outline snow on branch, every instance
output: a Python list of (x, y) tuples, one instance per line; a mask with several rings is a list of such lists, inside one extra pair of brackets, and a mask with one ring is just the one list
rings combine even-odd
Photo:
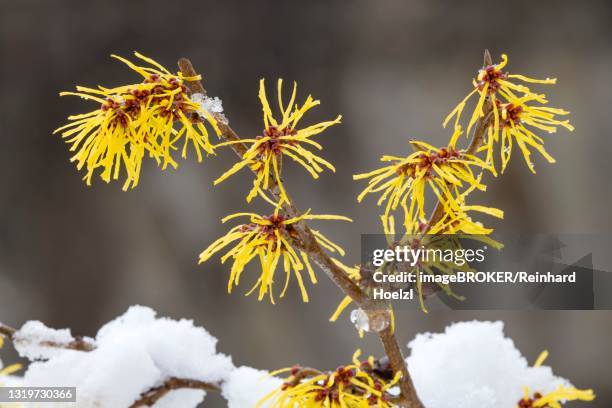
[(51, 329), (39, 322), (27, 322), (19, 331), (3, 325), (2, 334), (11, 339), (20, 355), (32, 361), (22, 377), (11, 377), (21, 386), (38, 386), (77, 387), (77, 403), (79, 407), (113, 408), (122, 407), (197, 407), (209, 391), (220, 391), (226, 395), (229, 406), (235, 408), (244, 407), (239, 401), (250, 399), (251, 405), (280, 384), (279, 380), (268, 377), (267, 372), (249, 369), (245, 378), (245, 367), (235, 368), (230, 357), (216, 351), (217, 340), (201, 327), (196, 327), (191, 320), (176, 320), (156, 317), (156, 312), (150, 308), (139, 306), (131, 306), (126, 313), (103, 326), (94, 339), (75, 339), (68, 329), (58, 330)]
[[(220, 392), (230, 408), (255, 407), (264, 396), (287, 394), (313, 376), (323, 376), (332, 372), (309, 368), (294, 369), (291, 376), (285, 380), (270, 376), (268, 372), (244, 366), (236, 367), (229, 356), (216, 352), (217, 340), (203, 328), (194, 326), (191, 320), (175, 320), (157, 317), (153, 309), (133, 305), (124, 314), (103, 326), (94, 338), (74, 338), (68, 329), (54, 330), (37, 321), (26, 322), (19, 331), (0, 324), (0, 334), (11, 339), (20, 355), (32, 361), (22, 377), (1, 375), (3, 365), (0, 361), (0, 384), (14, 386), (77, 387), (77, 406), (81, 408), (132, 408), (143, 407), (168, 408), (194, 408), (200, 405), (208, 392)], [(407, 345), (411, 351), (406, 363), (413, 376), (416, 389), (427, 408), (468, 408), (486, 406), (513, 408), (527, 395), (541, 395), (551, 400), (581, 399), (589, 401), (594, 398), (592, 390), (575, 390), (567, 379), (555, 376), (551, 368), (543, 365), (543, 357), (534, 364), (530, 364), (503, 331), (503, 322), (472, 322), (453, 323), (442, 333), (421, 333)], [(269, 398), (261, 408), (286, 407), (277, 398)], [(74, 407), (72, 403), (53, 407)]]

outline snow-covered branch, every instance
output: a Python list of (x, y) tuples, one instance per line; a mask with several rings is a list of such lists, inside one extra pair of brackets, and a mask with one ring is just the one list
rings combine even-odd
[(146, 406), (152, 406), (170, 392), (175, 390), (188, 389), (219, 392), (222, 389), (217, 385), (195, 380), (184, 379), (180, 378), (171, 378), (167, 380), (160, 386), (155, 387), (142, 394), (140, 398), (131, 405), (130, 408), (136, 408)]
[(37, 321), (26, 322), (20, 330), (13, 330), (9, 337), (20, 355), (32, 361), (22, 377), (13, 377), (11, 382), (24, 386), (39, 386), (76, 387), (78, 407), (110, 408), (152, 406), (157, 407), (196, 407), (202, 402), (208, 391), (220, 391), (228, 401), (228, 406), (234, 408), (245, 407), (244, 401), (253, 406), (255, 402), (280, 384), (280, 380), (269, 377), (267, 372), (244, 367), (235, 367), (230, 357), (216, 351), (217, 340), (203, 328), (194, 326), (192, 321), (156, 317), (156, 312), (147, 307), (133, 306), (126, 313), (103, 326), (94, 338), (75, 339), (68, 329), (54, 330)]
[[(192, 321), (156, 317), (156, 312), (147, 307), (133, 306), (124, 314), (103, 326), (94, 338), (75, 339), (68, 329), (57, 330), (48, 328), (40, 322), (26, 322), (19, 331), (2, 324), (0, 333), (11, 339), (20, 355), (32, 361), (22, 377), (0, 377), (0, 384), (16, 386), (56, 386), (77, 388), (77, 406), (83, 408), (160, 407), (196, 408), (210, 391), (220, 392), (230, 408), (255, 407), (258, 401), (275, 390), (290, 390), (301, 382), (326, 373), (317, 369), (294, 367), (290, 381), (271, 376), (267, 372), (244, 366), (236, 368), (230, 357), (216, 351), (217, 340), (203, 328), (194, 326)], [(540, 364), (529, 364), (511, 340), (504, 336), (502, 322), (460, 322), (448, 327), (445, 332), (420, 334), (409, 344), (410, 354), (406, 362), (413, 376), (417, 391), (428, 408), (448, 408), (484, 406), (515, 408), (527, 388), (531, 394), (551, 395), (560, 389), (567, 391), (572, 385), (566, 380), (554, 375), (551, 368)], [(577, 390), (574, 395), (592, 398), (592, 392)], [(272, 397), (263, 407), (280, 407)], [(81, 349), (73, 346), (78, 339)], [(74, 406), (69, 404), (54, 407)]]

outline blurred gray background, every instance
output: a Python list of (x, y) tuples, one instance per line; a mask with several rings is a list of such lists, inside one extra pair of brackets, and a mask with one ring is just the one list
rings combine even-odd
[[(318, 137), (325, 147), (324, 156), (336, 164), (337, 174), (326, 173), (316, 182), (297, 166), (286, 165), (287, 186), (300, 206), (321, 213), (342, 213), (357, 221), (320, 227), (348, 250), (347, 263), (358, 262), (360, 233), (378, 233), (378, 210), (371, 198), (359, 206), (355, 198), (362, 185), (351, 181), (354, 173), (375, 167), (381, 153), (407, 153), (411, 137), (444, 144), (449, 134), (440, 127), (443, 116), (470, 90), (470, 79), (481, 64), (483, 48), (489, 48), (495, 57), (504, 52), (510, 56), (510, 70), (537, 77), (558, 76), (559, 85), (547, 90), (552, 105), (570, 109), (576, 132), (561, 131), (547, 138), (547, 149), (559, 162), (553, 166), (536, 157), (537, 176), (531, 175), (517, 155), (504, 177), (489, 180), (490, 189), (481, 202), (505, 209), (504, 230), (577, 233), (610, 231), (612, 221), (609, 215), (612, 138), (610, 70), (612, 63), (612, 3), (605, 1), (516, 1), (512, 2), (358, 1), (66, 1), (0, 0), (0, 320), (18, 327), (27, 319), (39, 319), (54, 327), (71, 327), (75, 334), (93, 335), (99, 326), (136, 303), (151, 306), (162, 315), (192, 318), (220, 339), (219, 350), (233, 355), (235, 363), (270, 369), (295, 364), (334, 368), (359, 347), (378, 355), (381, 351), (376, 338), (358, 339), (346, 315), (336, 325), (326, 322), (342, 295), (320, 272), (320, 284), (310, 288), (311, 303), (301, 304), (296, 287), (276, 307), (242, 295), (246, 285), (229, 297), (225, 291), (228, 268), (213, 261), (198, 267), (197, 254), (227, 229), (219, 223), (225, 214), (249, 209), (243, 199), (251, 177), (245, 172), (214, 189), (211, 182), (236, 160), (229, 150), (201, 164), (181, 161), (179, 171), (159, 172), (152, 163), (145, 166), (140, 186), (126, 194), (119, 184), (84, 186), (61, 139), (50, 134), (70, 114), (89, 108), (77, 98), (58, 98), (58, 92), (80, 85), (116, 85), (136, 78), (125, 67), (109, 58), (111, 52), (127, 56), (135, 49), (174, 69), (177, 58), (187, 55), (203, 74), (208, 93), (221, 97), (232, 126), (243, 136), (256, 136), (262, 127), (257, 91), (259, 78), (297, 80), (300, 99), (311, 93), (323, 102), (303, 123), (344, 115), (343, 123)], [(399, 337), (404, 345), (420, 331), (441, 331), (449, 322), (474, 319), (504, 320), (507, 333), (531, 362), (546, 347), (556, 374), (569, 378), (579, 387), (594, 387), (599, 399), (590, 407), (612, 407), (612, 315), (607, 312), (441, 312), (428, 314), (406, 312), (398, 314)], [(9, 361), (15, 356), (7, 347), (0, 356)], [(218, 397), (210, 398), (211, 406), (224, 406)]]

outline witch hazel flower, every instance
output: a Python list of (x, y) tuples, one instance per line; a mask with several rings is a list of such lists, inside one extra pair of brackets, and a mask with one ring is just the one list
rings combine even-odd
[(281, 177), (281, 170), (282, 158), (286, 157), (297, 163), (309, 172), (313, 178), (317, 179), (324, 168), (335, 171), (334, 165), (311, 151), (306, 147), (312, 147), (322, 151), (322, 146), (311, 138), (321, 133), (329, 127), (340, 123), (340, 115), (333, 120), (319, 123), (302, 128), (297, 126), (306, 112), (320, 104), (320, 101), (314, 99), (309, 95), (302, 105), (295, 104), (297, 86), (294, 82), (292, 94), (288, 103), (284, 105), (282, 94), (282, 79), (278, 79), (278, 103), (282, 118), (278, 121), (273, 114), (265, 92), (265, 83), (263, 78), (260, 82), (259, 98), (263, 108), (264, 128), (262, 134), (254, 138), (223, 142), (214, 147), (219, 147), (239, 143), (251, 144), (249, 148), (242, 156), (240, 161), (214, 181), (214, 185), (219, 184), (245, 167), (250, 168), (255, 174), (252, 188), (247, 197), (247, 203), (259, 195), (267, 199), (264, 190), (277, 185), (280, 191), (280, 199), (278, 204), (289, 202)]
[[(262, 300), (267, 294), (274, 304), (273, 286), (276, 280), (277, 269), (282, 269), (285, 277), (285, 282), (280, 297), (284, 297), (292, 275), (297, 279), (304, 303), (309, 300), (302, 273), (306, 270), (312, 283), (317, 284), (316, 276), (306, 253), (294, 244), (297, 237), (295, 225), (304, 220), (331, 220), (352, 221), (347, 217), (332, 215), (318, 215), (312, 214), (308, 211), (300, 216), (288, 218), (282, 215), (277, 207), (272, 215), (264, 216), (253, 213), (238, 213), (227, 216), (221, 221), (225, 222), (240, 217), (249, 217), (249, 222), (235, 226), (225, 235), (214, 242), (200, 254), (200, 263), (207, 261), (216, 253), (233, 243), (238, 242), (220, 258), (222, 263), (231, 258), (233, 262), (228, 283), (228, 293), (232, 292), (233, 287), (238, 285), (246, 266), (252, 261), (257, 260), (260, 268), (260, 275), (255, 284), (247, 295), (258, 289), (258, 299)], [(344, 255), (344, 250), (317, 230), (311, 230), (318, 244), (333, 253)]]
[(141, 82), (110, 88), (103, 87), (93, 88), (77, 86), (75, 92), (61, 92), (60, 96), (75, 96), (98, 104), (98, 108), (86, 113), (68, 116), (69, 123), (56, 129), (53, 133), (59, 133), (74, 153), (70, 160), (77, 163), (77, 170), (86, 169), (84, 180), (91, 185), (93, 175), (98, 172), (103, 181), (108, 182), (124, 177), (123, 190), (138, 186), (143, 160), (147, 157), (154, 159), (163, 170), (170, 166), (176, 168), (178, 164), (173, 156), (174, 151), (180, 150), (182, 158), (187, 158), (188, 150), (193, 149), (199, 163), (205, 155), (214, 154), (206, 124), (210, 125), (216, 133), (220, 134), (215, 117), (191, 98), (184, 81), (200, 79), (200, 77), (184, 77), (181, 72), (174, 74), (155, 61), (136, 52), (136, 57), (146, 65), (140, 66), (120, 56), (112, 55), (143, 77)]
[(489, 165), (474, 155), (456, 147), (457, 140), (462, 133), (461, 128), (456, 128), (448, 146), (437, 148), (423, 141), (410, 141), (416, 151), (405, 157), (386, 155), (382, 156), (380, 161), (389, 164), (369, 172), (352, 176), (354, 180), (368, 180), (368, 185), (359, 195), (357, 199), (360, 203), (369, 194), (379, 194), (377, 205), (386, 204), (382, 220), (384, 226), (394, 210), (402, 208), (404, 216), (404, 224), (407, 230), (412, 230), (417, 223), (426, 221), (425, 207), (426, 190), (431, 190), (444, 206), (447, 211), (455, 200), (459, 187), (473, 186), (483, 191), (487, 188), (480, 182), (479, 171), (489, 169)]
[(509, 73), (505, 68), (508, 63), (508, 57), (502, 53), (502, 61), (497, 64), (488, 64), (478, 71), (477, 75), (473, 82), (474, 89), (453, 109), (443, 122), (444, 128), (455, 117), (454, 127), (457, 128), (467, 103), (474, 95), (478, 95), (476, 105), (469, 120), (466, 134), (470, 134), (472, 128), (479, 119), (484, 119), (487, 127), (487, 141), (478, 151), (486, 151), (486, 162), (491, 165), (492, 173), (497, 175), (494, 156), (494, 147), (500, 143), (501, 132), (501, 172), (503, 173), (509, 160), (513, 140), (519, 147), (531, 171), (535, 173), (533, 164), (530, 159), (530, 148), (534, 149), (541, 153), (550, 163), (554, 163), (554, 159), (543, 149), (543, 139), (535, 134), (527, 127), (532, 126), (537, 131), (555, 132), (557, 126), (562, 126), (571, 131), (575, 130), (567, 120), (557, 120), (554, 115), (566, 115), (570, 113), (562, 109), (545, 107), (548, 102), (544, 94), (536, 93), (522, 83), (533, 84), (556, 84), (556, 78), (537, 79), (518, 74)]

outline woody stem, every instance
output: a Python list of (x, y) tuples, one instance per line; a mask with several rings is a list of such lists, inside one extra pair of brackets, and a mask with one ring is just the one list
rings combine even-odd
[[(294, 225), (297, 234), (296, 245), (308, 255), (340, 289), (370, 316), (381, 312), (381, 306), (370, 299), (361, 289), (331, 258), (318, 242), (305, 221), (301, 220)], [(402, 376), (399, 383), (401, 391), (401, 397), (397, 405), (407, 408), (424, 408), (417, 395), (410, 375), (407, 369), (398, 341), (388, 324), (385, 329), (377, 333), (381, 341), (392, 368), (396, 371), (402, 371)], [(228, 124), (226, 118), (219, 114), (214, 114), (221, 134), (221, 138), (227, 141), (240, 142), (240, 138)], [(182, 58), (177, 62), (184, 77), (196, 77), (197, 73), (192, 64), (187, 58)], [(282, 210), (287, 217), (298, 217), (301, 213), (290, 198), (282, 203)], [(200, 93), (206, 96), (206, 91), (201, 82), (197, 80), (187, 82), (192, 93)], [(229, 145), (241, 159), (247, 150), (245, 143), (234, 143)], [(274, 199), (280, 202), (280, 187), (273, 181), (268, 191)], [(386, 318), (389, 319), (388, 313), (385, 309)]]
[[(477, 150), (482, 144), (491, 118), (492, 108), (493, 108), (488, 96), (483, 108), (483, 113), (478, 120), (471, 140), (466, 150), (466, 153), (471, 155), (475, 154)], [(429, 229), (438, 222), (444, 215), (444, 207), (441, 201), (438, 200), (427, 225)], [(492, 61), (489, 51), (485, 49), (483, 61), (483, 67), (491, 65)]]

